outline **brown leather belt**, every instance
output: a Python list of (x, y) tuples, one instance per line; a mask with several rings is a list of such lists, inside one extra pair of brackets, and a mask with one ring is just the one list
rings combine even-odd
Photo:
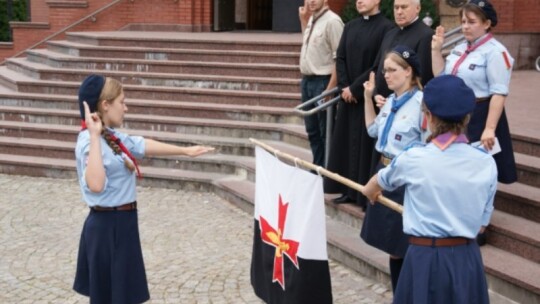
[(382, 154), (380, 159), (381, 163), (385, 166), (387, 166), (391, 163), (392, 159), (393, 158), (389, 158), (383, 155)]
[(114, 207), (107, 207), (97, 206), (91, 207), (92, 210), (100, 212), (109, 211), (129, 211), (136, 210), (137, 208), (137, 201), (130, 203)]
[(469, 244), (473, 240), (461, 237), (441, 238), (435, 238), (421, 237), (409, 236), (409, 243), (413, 245), (423, 246), (438, 247), (456, 246)]
[(482, 103), (480, 102), (490, 101), (491, 98), (489, 97), (486, 97), (482, 98), (476, 98), (476, 103)]

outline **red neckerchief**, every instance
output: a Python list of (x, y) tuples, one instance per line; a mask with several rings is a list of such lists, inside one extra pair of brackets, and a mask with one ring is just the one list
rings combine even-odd
[(464, 134), (460, 134), (458, 135), (448, 132), (447, 133), (441, 134), (439, 135), (431, 141), (434, 145), (438, 147), (441, 151), (443, 151), (450, 146), (453, 142), (460, 143), (468, 143), (468, 139), (467, 138)]
[(452, 70), (452, 75), (456, 75), (459, 67), (468, 55), (480, 46), (490, 40), (494, 36), (490, 33), (488, 33), (483, 39), (478, 42), (478, 43), (467, 46), (466, 50), (461, 56), (455, 64)]
[[(115, 136), (114, 134), (109, 132), (109, 136), (110, 135), (112, 140), (119, 146), (122, 151), (133, 163), (136, 169), (136, 173), (138, 178), (142, 179), (142, 175), (140, 171), (137, 163), (135, 158), (134, 157), (120, 140), (120, 139)], [(87, 129), (86, 124), (84, 120), (82, 120), (81, 123), (81, 131), (85, 130)]]

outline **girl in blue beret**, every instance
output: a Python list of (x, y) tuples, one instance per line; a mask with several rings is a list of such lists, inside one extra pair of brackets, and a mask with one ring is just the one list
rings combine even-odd
[[(375, 172), (387, 166), (393, 158), (402, 152), (410, 145), (415, 142), (420, 142), (422, 134), (421, 123), (422, 119), (421, 104), (423, 96), (419, 72), (419, 61), (415, 52), (406, 46), (397, 46), (386, 55), (384, 62), (384, 76), (388, 86), (394, 93), (389, 96), (387, 101), (377, 116), (372, 100), (373, 92), (375, 88), (375, 76), (372, 72), (368, 81), (364, 84), (365, 116), (365, 121), (368, 133), (371, 137), (378, 138), (374, 148), (382, 155), (376, 167)], [(366, 243), (390, 254), (389, 264), (393, 291), (396, 286), (403, 261), (409, 243), (403, 232), (401, 215), (382, 205), (367, 205), (361, 233), (361, 237)], [(387, 197), (398, 202), (403, 203), (404, 187), (383, 193)]]
[(508, 124), (504, 108), (504, 104), (509, 91), (509, 85), (514, 61), (505, 46), (493, 37), (491, 30), (497, 23), (497, 14), (492, 4), (485, 0), (473, 0), (461, 8), (460, 14), (462, 29), (466, 42), (456, 46), (444, 60), (441, 53), (441, 48), (444, 41), (444, 28), (439, 27), (433, 38), (432, 45), (433, 69), (434, 75), (444, 74), (449, 75), (455, 75), (463, 79), (466, 83), (475, 93), (477, 103), (468, 128), (468, 137), (471, 142), (481, 141), (485, 148), (491, 150), (497, 138), (501, 147), (501, 152), (494, 155), (498, 170), (498, 181), (509, 185), (517, 180), (516, 168)]
[(82, 129), (79, 134), (75, 150), (77, 171), (82, 197), (90, 209), (81, 234), (74, 288), (79, 293), (90, 297), (90, 303), (102, 304), (113, 303), (141, 303), (150, 299), (139, 237), (136, 195), (136, 175), (141, 176), (136, 160), (148, 155), (186, 155), (194, 157), (212, 151), (211, 147), (200, 146), (180, 147), (137, 136), (131, 136), (115, 130), (122, 125), (127, 108), (122, 85), (116, 80), (97, 75), (91, 75), (84, 80), (79, 91), (79, 103), (82, 121)]
[(403, 218), (403, 232), (409, 236), (409, 244), (395, 294), (393, 303), (427, 304), (464, 303), (489, 303), (488, 292), (482, 259), (478, 245), (474, 240), (477, 233), (488, 225), (493, 209), (493, 201), (497, 185), (497, 169), (494, 160), (486, 151), (472, 147), (464, 133), (475, 104), (475, 97), (473, 92), (459, 77), (448, 75), (433, 78), (426, 86), (424, 93), (425, 114), (432, 134), (428, 138), (428, 144), (414, 146), (395, 157), (390, 165), (380, 170), (368, 183), (362, 191), (373, 203), (383, 191), (392, 191), (405, 186)]
[[(456, 46), (444, 61), (441, 50), (444, 39), (444, 27), (438, 27), (432, 41), (432, 56), (433, 74), (455, 75), (463, 79), (468, 86), (473, 89), (476, 97), (476, 105), (467, 130), (467, 136), (472, 143), (480, 141), (487, 150), (492, 150), (496, 137), (502, 150), (493, 156), (497, 164), (499, 182), (509, 184), (517, 181), (517, 173), (509, 127), (504, 108), (504, 104), (509, 91), (509, 86), (514, 60), (504, 45), (494, 38), (491, 29), (496, 26), (498, 21), (497, 14), (492, 4), (485, 0), (471, 0), (468, 4), (464, 5), (460, 11), (462, 31), (466, 41)], [(485, 234), (480, 234), (477, 239), (480, 245), (485, 244)]]

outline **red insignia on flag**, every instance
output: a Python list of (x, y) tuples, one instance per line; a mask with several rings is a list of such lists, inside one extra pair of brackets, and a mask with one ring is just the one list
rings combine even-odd
[(279, 195), (279, 201), (278, 205), (279, 209), (278, 214), (278, 226), (277, 230), (270, 225), (267, 220), (260, 216), (261, 238), (263, 242), (276, 248), (275, 252), (273, 270), (273, 282), (278, 282), (285, 291), (284, 272), (283, 255), (287, 256), (295, 266), (299, 269), (297, 255), (299, 244), (299, 242), (283, 238), (288, 206), (288, 203), (283, 203), (281, 195)]
[(507, 54), (504, 50), (502, 53), (507, 69), (510, 69), (511, 68), (511, 64)]

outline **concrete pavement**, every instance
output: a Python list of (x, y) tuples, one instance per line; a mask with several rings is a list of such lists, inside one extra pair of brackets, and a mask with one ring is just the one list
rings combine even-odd
[[(249, 279), (252, 239), (252, 217), (212, 193), (185, 192), (181, 190), (146, 188), (139, 187), (138, 192), (140, 232), (152, 303), (262, 303), (253, 293)], [(88, 299), (75, 293), (72, 288), (79, 237), (88, 209), (81, 201), (77, 181), (4, 175), (0, 176), (0, 303), (6, 304), (17, 303), (88, 303)], [(390, 303), (392, 294), (385, 286), (363, 277), (335, 262), (330, 261), (334, 303)]]

